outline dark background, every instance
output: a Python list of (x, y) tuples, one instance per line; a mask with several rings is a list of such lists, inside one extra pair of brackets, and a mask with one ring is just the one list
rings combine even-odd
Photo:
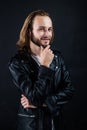
[(78, 0), (57, 0), (57, 2), (54, 0), (53, 1), (47, 0), (42, 0), (44, 1), (38, 0), (37, 1), (31, 0), (17, 0), (7, 1), (3, 0), (0, 4), (0, 130), (15, 130), (16, 119), (16, 115), (17, 111), (19, 98), (17, 88), (13, 85), (11, 77), (8, 68), (8, 62), (11, 57), (15, 53), (16, 49), (16, 43), (19, 37), (19, 33), (25, 19), (30, 12), (39, 9), (43, 9), (49, 12), (51, 15), (54, 24), (55, 38), (53, 46), (60, 51), (61, 51), (64, 56), (65, 60), (70, 72), (73, 84), (75, 88), (75, 94), (71, 102), (64, 107), (64, 113), (63, 117), (66, 129), (69, 130), (83, 130), (87, 128), (86, 123), (87, 125), (87, 104), (86, 106), (87, 98), (87, 92), (86, 94), (87, 88), (87, 83), (86, 85), (87, 79), (87, 57), (86, 59), (87, 51), (87, 15), (86, 2), (83, 0), (82, 1)]

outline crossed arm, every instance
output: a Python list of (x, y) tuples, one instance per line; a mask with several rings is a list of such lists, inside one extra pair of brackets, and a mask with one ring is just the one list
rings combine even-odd
[[(22, 94), (21, 97), (21, 103), (24, 108), (37, 108), (37, 107), (33, 105), (29, 102), (29, 98), (28, 100), (27, 97)], [(46, 107), (46, 104), (44, 102), (42, 106)]]
[[(18, 61), (19, 60), (14, 59), (12, 63), (10, 65), (10, 67), (9, 67), (15, 83), (17, 87), (21, 90), (22, 94), (23, 94), (21, 99), (21, 103), (24, 108), (35, 108), (41, 106), (45, 106), (49, 107), (50, 111), (53, 112), (58, 108), (56, 107), (62, 107), (60, 106), (66, 103), (71, 99), (73, 92), (73, 87), (71, 83), (70, 77), (68, 71), (67, 71), (63, 61), (62, 59), (61, 66), (62, 64), (63, 81), (63, 89), (62, 89), (55, 94), (47, 97), (45, 97), (45, 93), (47, 86), (46, 84), (49, 79), (50, 82), (51, 78), (52, 74), (53, 74), (53, 70), (52, 70), (49, 68), (42, 65), (40, 67), (39, 72), (38, 79), (35, 83), (33, 89), (32, 88), (32, 83), (30, 79), (25, 70), (25, 66), (22, 65), (24, 64)], [(45, 102), (47, 104), (42, 104)]]

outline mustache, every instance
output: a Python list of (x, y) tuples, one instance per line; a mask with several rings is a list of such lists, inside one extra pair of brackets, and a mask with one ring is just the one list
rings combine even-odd
[(46, 37), (42, 37), (41, 40), (50, 40), (51, 38)]

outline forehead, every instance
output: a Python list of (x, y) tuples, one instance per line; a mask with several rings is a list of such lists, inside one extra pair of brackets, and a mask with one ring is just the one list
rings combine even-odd
[(43, 26), (48, 27), (52, 27), (52, 19), (51, 21), (50, 17), (46, 16), (37, 16), (34, 18), (33, 25), (34, 29), (36, 27)]

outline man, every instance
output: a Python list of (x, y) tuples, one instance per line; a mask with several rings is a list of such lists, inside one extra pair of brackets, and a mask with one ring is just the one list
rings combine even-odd
[(9, 69), (12, 75), (14, 83), (18, 88), (20, 91), (21, 96), (22, 94), (18, 115), (18, 130), (57, 130), (59, 124), (54, 122), (56, 118), (58, 122), (62, 108), (62, 106), (68, 102), (71, 98), (73, 94), (73, 86), (72, 86), (69, 74), (64, 63), (64, 59), (59, 51), (55, 51), (50, 48), (54, 35), (53, 28), (53, 24), (51, 19), (48, 13), (42, 10), (38, 10), (29, 14), (25, 21), (21, 30), (19, 39), (17, 43), (18, 49), (17, 55), (16, 53), (14, 57), (13, 56), (9, 64)]

